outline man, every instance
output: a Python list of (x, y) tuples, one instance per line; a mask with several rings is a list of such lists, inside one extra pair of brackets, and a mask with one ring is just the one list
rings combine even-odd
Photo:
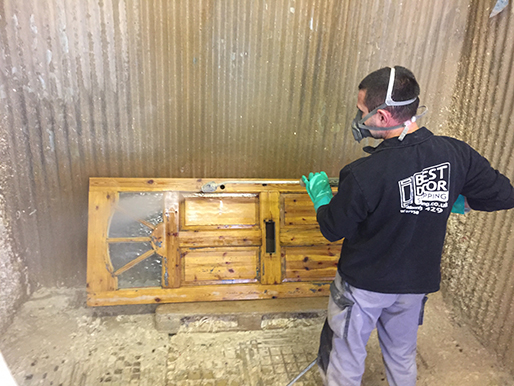
[(341, 169), (337, 194), (333, 198), (326, 174), (322, 172), (302, 177), (315, 207), (321, 232), (330, 241), (344, 239), (336, 277), (331, 286), (327, 321), (322, 330), (318, 363), (326, 385), (360, 385), (364, 369), (367, 340), (376, 326), (389, 384), (396, 386), (410, 386), (416, 383), (416, 347), (418, 326), (421, 322), (427, 293), (439, 291), (440, 281), (440, 264), (448, 217), (457, 198), (462, 193), (471, 209), (489, 211), (514, 208), (514, 189), (507, 178), (491, 167), (489, 162), (464, 142), (448, 137), (436, 136), (416, 123), (418, 104), (419, 86), (412, 72), (400, 66), (392, 68), (383, 68), (370, 74), (360, 82), (357, 103), (358, 113), (351, 126), (357, 142), (368, 136), (384, 139), (376, 148), (368, 147), (364, 149), (370, 156), (359, 159)]

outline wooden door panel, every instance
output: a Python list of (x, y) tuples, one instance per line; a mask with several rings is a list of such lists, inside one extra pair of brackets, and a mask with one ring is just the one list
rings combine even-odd
[(283, 248), (285, 260), (285, 281), (301, 281), (324, 280), (330, 280), (334, 278), (336, 273), (338, 259), (340, 251), (340, 247), (334, 246), (316, 246), (312, 247), (289, 247)]
[(294, 180), (271, 181), (239, 180), (235, 182), (209, 181), (209, 185), (215, 189), (204, 193), (203, 186), (209, 180), (189, 179), (132, 179), (92, 178), (90, 182), (90, 198), (88, 240), (88, 305), (138, 304), (165, 302), (178, 302), (327, 295), (330, 281), (334, 278), (341, 243), (330, 244), (320, 233), (312, 203), (305, 190)]
[(311, 200), (307, 193), (284, 193), (281, 198), (283, 211), (281, 219), (282, 226), (280, 236), (280, 243), (284, 246), (306, 246), (330, 244), (319, 231), (319, 227), (317, 223), (315, 211)]
[(258, 270), (260, 247), (246, 248), (241, 248), (215, 248), (181, 249), (181, 257), (183, 261), (184, 271), (184, 285), (228, 284), (241, 283), (257, 282), (258, 278)]
[(284, 214), (283, 219), (283, 226), (317, 226), (316, 214), (312, 202), (307, 193), (284, 193), (282, 197)]
[(280, 237), (280, 241), (281, 245), (286, 246), (300, 246), (317, 245), (330, 244), (328, 240), (322, 235), (317, 226), (293, 227), (285, 227), (281, 229)]
[(195, 247), (197, 248), (213, 246), (244, 246), (261, 245), (261, 239), (262, 233), (260, 228), (253, 229), (225, 229), (221, 232), (217, 230), (207, 231), (201, 231), (197, 230), (189, 231), (180, 231), (178, 235), (179, 245), (182, 247)]
[(181, 230), (193, 229), (198, 230), (204, 229), (239, 228), (258, 227), (259, 219), (259, 205), (257, 195), (217, 194), (216, 195), (190, 196), (184, 196), (182, 215)]

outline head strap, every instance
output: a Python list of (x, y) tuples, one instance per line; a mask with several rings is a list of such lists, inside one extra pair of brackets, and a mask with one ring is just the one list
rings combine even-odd
[(392, 93), (394, 84), (395, 76), (395, 69), (393, 66), (391, 69), (388, 87), (386, 95), (385, 103), (385, 106), (404, 106), (412, 103), (416, 101), (417, 97), (404, 101), (394, 101), (392, 98)]

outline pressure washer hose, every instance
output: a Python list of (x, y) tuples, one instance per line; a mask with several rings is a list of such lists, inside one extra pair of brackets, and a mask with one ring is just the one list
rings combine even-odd
[(299, 379), (309, 370), (313, 367), (317, 360), (317, 358), (307, 366), (299, 375), (290, 382), (287, 386), (290, 386), (294, 384)]

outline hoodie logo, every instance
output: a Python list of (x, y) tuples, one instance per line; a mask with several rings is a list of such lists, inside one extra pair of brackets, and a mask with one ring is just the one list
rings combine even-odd
[(422, 211), (427, 211), (435, 213), (442, 213), (444, 209), (448, 207), (450, 180), (450, 163), (447, 162), (426, 168), (410, 177), (399, 181), (401, 208), (400, 213), (409, 213), (418, 215)]

